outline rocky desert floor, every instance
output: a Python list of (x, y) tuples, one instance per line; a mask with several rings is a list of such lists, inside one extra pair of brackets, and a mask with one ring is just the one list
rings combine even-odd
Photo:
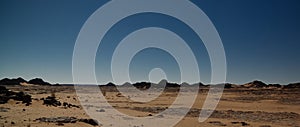
[[(208, 92), (208, 88), (201, 88), (194, 104), (186, 116), (174, 126), (179, 127), (218, 127), (222, 126), (235, 127), (245, 126), (254, 127), (300, 127), (300, 89), (266, 88), (237, 88), (225, 89), (221, 99), (216, 109), (210, 117), (206, 121), (199, 123), (198, 119), (201, 108)], [(9, 99), (7, 103), (0, 104), (0, 126), (11, 127), (9, 126), (23, 127), (48, 127), (59, 126), (74, 127), (105, 126), (99, 121), (95, 121), (86, 113), (81, 104), (74, 88), (74, 86), (23, 86), (18, 85), (14, 86), (4, 86), (9, 90), (17, 93), (21, 91), (27, 95), (31, 95), (32, 101), (30, 104), (26, 104), (21, 101), (13, 99)], [(131, 116), (142, 117), (152, 116), (165, 110), (171, 105), (176, 98), (178, 94), (177, 88), (169, 88), (166, 90), (156, 99), (147, 103), (131, 101), (113, 88), (108, 86), (100, 89), (105, 93), (106, 99), (114, 108), (123, 113)], [(99, 115), (107, 113), (108, 109), (97, 107), (93, 105), (89, 105), (90, 107), (94, 107)], [(124, 126), (142, 127), (145, 125), (124, 125)], [(164, 116), (161, 117), (163, 121)], [(115, 126), (112, 124), (108, 126)]]

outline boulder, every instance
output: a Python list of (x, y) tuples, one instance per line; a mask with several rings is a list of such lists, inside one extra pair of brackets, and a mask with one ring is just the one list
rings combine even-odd
[(54, 107), (61, 106), (62, 105), (60, 101), (56, 100), (56, 97), (52, 96), (48, 96), (47, 98), (43, 99), (43, 104), (49, 106), (56, 106)]

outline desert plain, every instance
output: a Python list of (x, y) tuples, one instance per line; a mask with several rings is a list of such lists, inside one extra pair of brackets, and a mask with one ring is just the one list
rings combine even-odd
[[(238, 127), (242, 126), (249, 127), (300, 127), (300, 89), (297, 84), (292, 87), (287, 87), (279, 85), (261, 85), (260, 82), (254, 82), (243, 85), (226, 84), (221, 98), (216, 108), (208, 119), (203, 122), (198, 122), (199, 115), (210, 86), (203, 86), (199, 88), (196, 100), (192, 107), (184, 118), (175, 125), (177, 127), (219, 127), (223, 126), (234, 127)], [(83, 127), (104, 126), (101, 121), (96, 121), (86, 113), (76, 93), (74, 86), (58, 85), (40, 85), (24, 84), (22, 85), (2, 85), (0, 94), (2, 99), (6, 96), (5, 91), (11, 91), (13, 95), (22, 92), (22, 95), (30, 95), (31, 101), (28, 102), (12, 98), (0, 104), (0, 127), (51, 127), (55, 126), (76, 127)], [(135, 102), (125, 97), (112, 85), (99, 86), (107, 101), (113, 108), (127, 115), (138, 117), (143, 117), (152, 116), (165, 110), (171, 105), (178, 95), (178, 87), (167, 87), (161, 95), (156, 99), (146, 103), (140, 102)], [(93, 107), (95, 105), (90, 105), (99, 115), (107, 113), (107, 109), (99, 107)], [(145, 125), (125, 125), (123, 126), (142, 127)], [(160, 116), (162, 120), (166, 116)], [(114, 126), (113, 123), (108, 126)]]

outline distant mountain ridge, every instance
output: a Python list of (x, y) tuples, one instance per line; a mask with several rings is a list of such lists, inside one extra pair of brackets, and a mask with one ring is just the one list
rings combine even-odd
[[(263, 82), (258, 80), (254, 80), (254, 81), (248, 83), (242, 84), (238, 84), (224, 83), (224, 88), (228, 89), (233, 88), (300, 88), (300, 83), (291, 83), (287, 85), (273, 84), (267, 84)], [(144, 82), (137, 82), (132, 84), (128, 82), (125, 83), (119, 86), (124, 86), (124, 87), (132, 85), (133, 86), (139, 89), (147, 89), (151, 87), (151, 85), (153, 85), (157, 87), (162, 86), (163, 86), (164, 83), (166, 87), (172, 87), (189, 86), (199, 85), (199, 87), (208, 87), (212, 84), (206, 84), (206, 85), (200, 82), (199, 83), (191, 84), (185, 83), (185, 82), (181, 84), (173, 83), (171, 83), (166, 80), (163, 80), (158, 83)], [(107, 83), (109, 84), (101, 85), (102, 86), (117, 86), (117, 85), (112, 83), (112, 82)]]
[[(300, 82), (298, 83), (291, 83), (287, 85), (273, 84), (267, 84), (263, 82), (258, 80), (254, 80), (254, 81), (248, 83), (242, 84), (238, 84), (224, 83), (224, 88), (228, 89), (233, 88), (300, 88)], [(126, 87), (127, 86), (133, 86), (140, 89), (147, 89), (151, 87), (151, 85), (158, 87), (162, 86), (171, 87), (190, 86), (199, 85), (199, 87), (209, 87), (210, 85), (211, 84), (206, 84), (206, 85), (200, 82), (199, 83), (191, 84), (185, 83), (179, 84), (175, 83), (171, 83), (164, 79), (157, 83), (157, 84), (149, 82), (137, 82), (132, 84), (128, 82), (125, 83), (120, 86), (122, 86)], [(52, 84), (43, 80), (44, 79), (39, 78), (35, 78), (28, 81), (24, 80), (24, 79), (20, 77), (18, 78), (11, 78), (13, 79), (5, 78), (1, 80), (0, 81), (0, 85), (20, 85), (24, 83), (28, 84), (39, 85), (48, 85), (46, 86), (55, 85), (61, 85), (59, 84)], [(100, 86), (116, 86), (116, 84), (109, 82), (109, 83)], [(71, 84), (66, 84), (69, 85), (73, 85)]]
[(291, 83), (286, 85), (276, 84), (267, 84), (263, 82), (258, 80), (254, 80), (254, 81), (248, 83), (237, 85), (238, 84), (225, 83), (225, 86), (223, 87), (228, 88), (300, 88), (300, 82), (298, 83)]

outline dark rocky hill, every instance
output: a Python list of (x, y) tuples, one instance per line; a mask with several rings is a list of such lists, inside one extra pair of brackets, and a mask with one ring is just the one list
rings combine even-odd
[(22, 78), (19, 77), (19, 78), (14, 79), (16, 78), (11, 79), (5, 78), (1, 80), (0, 81), (0, 85), (20, 85), (20, 83), (27, 83), (27, 81)]
[(0, 85), (21, 85), (21, 83), (24, 83), (38, 85), (52, 85), (49, 83), (44, 81), (40, 78), (30, 79), (32, 80), (27, 81), (20, 77), (19, 78), (15, 78), (9, 79), (10, 78), (5, 78), (1, 80), (0, 81)]
[(36, 79), (32, 79), (28, 81), (29, 84), (40, 85), (52, 85), (49, 83), (44, 81), (40, 78), (34, 78)]
[(253, 88), (261, 88), (268, 87), (268, 85), (261, 81), (255, 80), (255, 81), (247, 83), (241, 86), (244, 86), (242, 87)]

